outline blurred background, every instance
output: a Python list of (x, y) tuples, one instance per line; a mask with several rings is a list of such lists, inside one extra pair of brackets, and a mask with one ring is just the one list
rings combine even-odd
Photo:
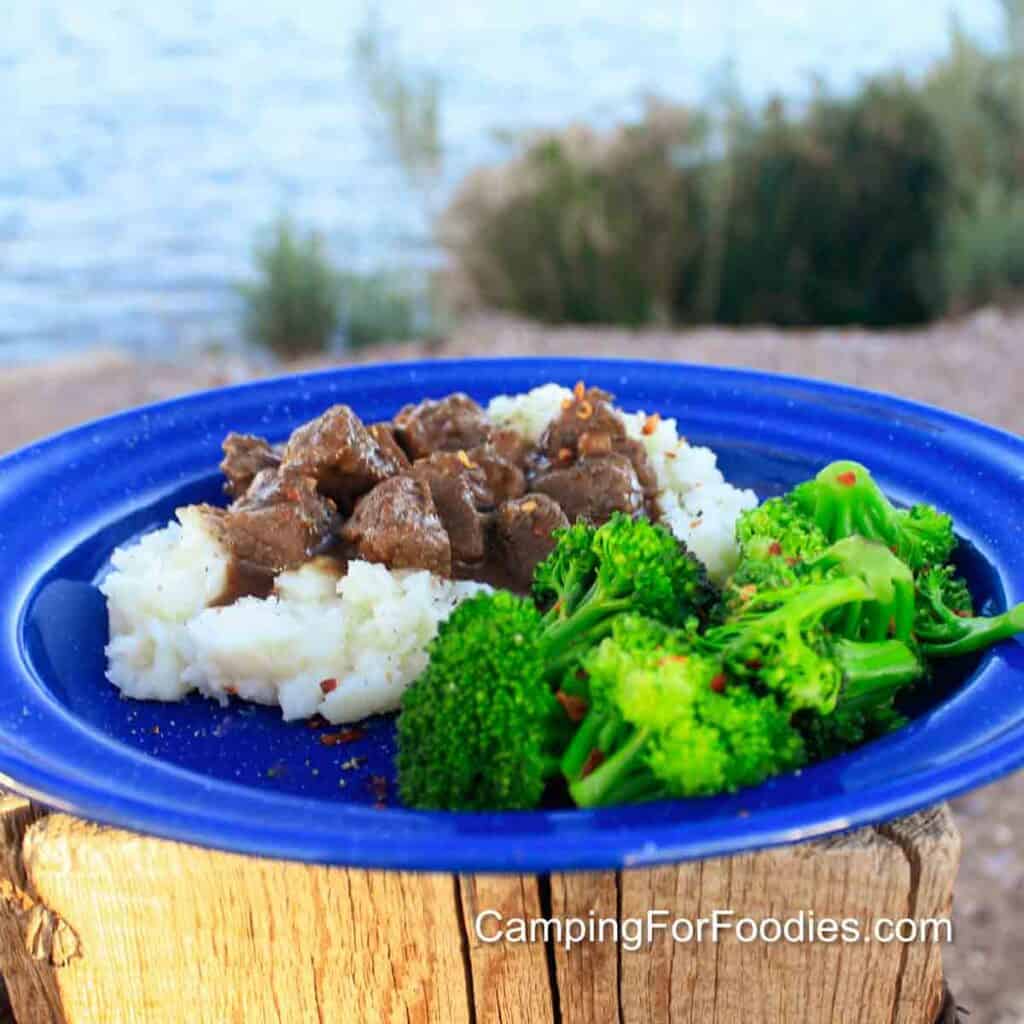
[[(747, 365), (839, 380), (927, 400), (1024, 433), (1024, 350), (1024, 0), (648, 0), (562, 0), (556, 3), (449, 0), (443, 11), (408, 0), (367, 3), (209, 0), (145, 6), (116, 0), (36, 0), (5, 6), (0, 18), (0, 85), (6, 142), (0, 172), (0, 450), (120, 407), (295, 366), (467, 354), (591, 353)], [(955, 994), (982, 1022), (1024, 1023), (1024, 782), (1020, 776), (955, 804), (966, 837), (955, 944), (946, 957)]]

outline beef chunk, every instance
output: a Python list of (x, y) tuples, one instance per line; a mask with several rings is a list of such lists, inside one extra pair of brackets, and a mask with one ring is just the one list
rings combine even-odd
[(521, 469), (525, 469), (530, 462), (533, 452), (533, 446), (518, 432), (511, 428), (497, 428), (492, 431), (487, 444), (497, 455)]
[(359, 558), (384, 564), (391, 568), (425, 569), (444, 576), (451, 576), (453, 550), (432, 498), (430, 488), (426, 482), (407, 475), (398, 475), (385, 480), (359, 499), (353, 514), (341, 531), (342, 539), (353, 546)]
[(553, 463), (566, 463), (581, 453), (580, 442), (583, 435), (608, 435), (612, 442), (625, 438), (625, 424), (610, 404), (611, 396), (599, 388), (585, 389), (578, 384), (572, 398), (566, 400), (560, 413), (548, 426), (540, 440), (540, 449)]
[(338, 514), (334, 502), (320, 494), (313, 478), (287, 474), (275, 469), (264, 469), (257, 474), (246, 493), (219, 517), (221, 536), (233, 555), (247, 565), (275, 573), (301, 565), (329, 541)]
[(651, 463), (644, 445), (639, 441), (629, 438), (624, 438), (615, 442), (614, 450), (628, 458), (636, 473), (644, 494), (645, 508), (649, 518), (655, 521), (660, 518), (657, 503), (657, 495), (659, 488), (659, 483), (657, 475)]
[(441, 520), (450, 538), (452, 556), (457, 562), (472, 563), (480, 561), (485, 555), (485, 521), (479, 510), (493, 505), (494, 498), (482, 468), (463, 451), (457, 453), (437, 452), (413, 464), (412, 474), (427, 483)]
[(528, 588), (536, 565), (549, 555), (555, 544), (552, 534), (555, 529), (569, 526), (568, 519), (560, 506), (548, 494), (533, 493), (505, 502), (499, 507), (495, 523), (497, 543), (509, 575), (523, 588)]
[(502, 455), (497, 447), (490, 442), (469, 450), (468, 457), (474, 466), (478, 466), (483, 473), (494, 502), (499, 503), (503, 501), (521, 496), (526, 490), (524, 471), (519, 464)]
[(222, 445), (224, 456), (220, 468), (226, 479), (224, 486), (225, 492), (235, 498), (239, 498), (246, 492), (257, 473), (264, 469), (275, 468), (281, 463), (280, 455), (272, 449), (268, 442), (256, 436), (232, 432), (228, 434)]
[(437, 451), (468, 450), (486, 441), (490, 430), (490, 424), (482, 408), (465, 394), (456, 393), (439, 400), (424, 400), (418, 404), (404, 407), (394, 419), (395, 436), (413, 461)]
[(635, 470), (626, 455), (614, 453), (605, 457), (581, 459), (567, 466), (557, 466), (539, 474), (532, 480), (532, 489), (548, 495), (560, 504), (571, 523), (582, 517), (598, 525), (608, 520), (616, 510), (634, 516), (643, 511), (644, 493)]
[(335, 405), (318, 417), (293, 431), (285, 449), (281, 467), (290, 473), (314, 478), (320, 491), (332, 499), (344, 510), (350, 509), (356, 498), (370, 490), (376, 484), (402, 470), (403, 466), (396, 456), (385, 450), (347, 405)]
[(382, 422), (369, 425), (367, 429), (370, 434), (386, 454), (391, 457), (405, 470), (410, 469), (411, 464), (405, 452), (398, 443), (395, 437), (394, 430), (390, 423)]

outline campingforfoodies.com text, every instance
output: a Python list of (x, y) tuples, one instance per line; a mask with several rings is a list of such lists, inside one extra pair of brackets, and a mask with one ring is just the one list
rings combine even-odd
[(810, 911), (799, 911), (785, 917), (751, 917), (738, 915), (730, 909), (714, 910), (706, 917), (690, 918), (673, 916), (670, 911), (651, 909), (644, 916), (623, 918), (602, 917), (593, 912), (585, 917), (506, 917), (496, 910), (484, 909), (474, 919), (475, 936), (482, 943), (549, 944), (568, 949), (583, 943), (615, 943), (629, 953), (666, 939), (680, 944), (731, 941), (749, 944), (808, 943), (841, 944), (864, 943), (951, 943), (953, 936), (950, 918), (878, 918), (866, 923), (851, 917), (837, 918), (817, 915)]

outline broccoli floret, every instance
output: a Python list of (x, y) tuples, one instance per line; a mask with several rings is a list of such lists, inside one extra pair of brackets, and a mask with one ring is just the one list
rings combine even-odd
[(795, 715), (789, 687), (767, 690), (760, 665), (751, 664), (745, 677), (729, 674), (727, 660), (702, 650), (701, 640), (672, 629), (660, 634), (632, 626), (610, 636), (584, 660), (591, 682), (591, 706), (562, 761), (572, 797), (579, 806), (598, 806), (673, 797), (706, 795), (757, 784), (770, 776), (800, 767), (810, 759), (805, 733), (821, 751), (828, 727), (823, 720), (832, 719), (851, 743), (858, 723), (865, 723), (858, 735), (865, 736), (869, 713), (877, 723), (897, 690), (920, 674), (920, 665), (910, 648), (896, 640), (878, 643), (834, 642), (819, 633), (816, 668), (837, 680), (838, 702), (826, 715), (807, 706)]
[(891, 637), (904, 641), (911, 640), (915, 614), (915, 587), (913, 575), (909, 567), (883, 544), (854, 535), (837, 542), (809, 567), (811, 572), (830, 573), (859, 577), (867, 583), (873, 598), (865, 604), (850, 604), (839, 614), (829, 619), (828, 624), (833, 633), (849, 638), (870, 641)]
[(1024, 631), (1024, 602), (997, 616), (988, 617), (974, 616), (970, 594), (964, 581), (957, 576), (951, 566), (921, 572), (918, 577), (916, 594), (917, 602), (914, 630), (921, 650), (929, 658), (953, 657), (981, 650)]
[(607, 635), (615, 616), (633, 611), (672, 625), (681, 625), (693, 617), (704, 613), (716, 596), (703, 566), (666, 527), (618, 513), (597, 529), (580, 524), (560, 532), (554, 552), (535, 570), (535, 593), (555, 601), (544, 617), (544, 640), (546, 659), (550, 671), (558, 671), (573, 663), (581, 653)]
[(398, 724), (398, 779), (402, 799), (408, 806), (459, 810), (532, 808), (540, 801), (548, 778), (555, 773), (570, 729), (566, 715), (547, 682), (542, 650), (540, 616), (532, 603), (504, 592), (473, 597), (458, 607), (430, 645), (428, 666), (404, 694)]
[(725, 688), (715, 659), (693, 652), (682, 654), (690, 638), (684, 636), (654, 649), (629, 649), (615, 636), (606, 639), (585, 661), (591, 678), (593, 704), (563, 759), (563, 770), (570, 784), (570, 794), (577, 805), (587, 807), (716, 793), (754, 784), (773, 774), (799, 766), (804, 760), (802, 740), (789, 723), (789, 717), (771, 697), (761, 697), (744, 687)]
[(857, 534), (886, 544), (915, 572), (927, 565), (939, 565), (947, 562), (956, 544), (951, 518), (926, 504), (918, 504), (909, 509), (899, 509), (892, 505), (863, 465), (850, 461), (839, 461), (826, 466), (816, 477), (797, 486), (789, 496), (795, 505), (815, 522), (831, 542)]
[(767, 500), (760, 505), (741, 514), (737, 522), (736, 533), (742, 559), (751, 559), (761, 562), (778, 558), (790, 564), (812, 560), (822, 554), (829, 544), (828, 539), (813, 519), (788, 497), (775, 497)]
[(923, 668), (911, 648), (898, 640), (864, 643), (841, 640), (834, 645), (833, 652), (844, 678), (844, 685), (836, 708), (828, 714), (808, 710), (797, 713), (793, 721), (804, 738), (809, 760), (816, 761), (838, 755), (901, 727), (907, 720), (894, 708), (894, 699), (901, 689), (921, 676)]

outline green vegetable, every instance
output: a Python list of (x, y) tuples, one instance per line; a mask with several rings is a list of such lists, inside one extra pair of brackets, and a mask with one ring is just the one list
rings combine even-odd
[[(562, 759), (562, 769), (570, 783), (570, 793), (577, 805), (591, 807), (672, 797), (700, 796), (757, 784), (772, 775), (795, 769), (808, 761), (808, 752), (784, 686), (773, 691), (762, 685), (782, 662), (749, 666), (745, 680), (727, 674), (728, 659), (707, 649), (706, 641), (628, 616), (617, 620), (611, 634), (584, 660), (590, 681), (591, 706)], [(816, 666), (826, 679), (818, 689), (830, 691), (834, 680), (842, 686), (842, 701), (849, 699), (852, 707), (864, 706), (866, 700), (886, 700), (921, 668), (909, 648), (894, 640), (871, 645), (844, 641), (830, 647), (823, 636)]]
[(531, 602), (500, 592), (465, 601), (440, 630), (431, 647), (428, 667), (405, 693), (398, 723), (399, 785), (403, 801), (410, 806), (458, 809), (530, 808), (538, 803), (567, 740), (570, 724), (551, 687), (567, 677), (571, 691), (579, 658), (611, 630), (613, 620), (623, 612), (640, 611), (695, 630), (694, 612), (708, 603), (711, 592), (703, 567), (664, 527), (618, 515), (598, 529), (581, 524), (560, 532), (553, 554), (536, 569), (535, 592), (551, 607), (543, 618)]
[(1024, 631), (1024, 602), (993, 618), (973, 616), (969, 592), (964, 581), (957, 577), (949, 566), (920, 573), (917, 583), (917, 610), (915, 620), (915, 631), (922, 653), (931, 658), (947, 658), (978, 651)]
[(790, 494), (791, 501), (820, 528), (831, 542), (856, 534), (881, 542), (888, 546), (915, 572), (927, 565), (939, 565), (947, 562), (956, 544), (951, 518), (926, 504), (918, 504), (908, 509), (899, 509), (889, 501), (863, 465), (850, 461), (839, 461), (826, 466), (816, 477), (797, 486)]
[(570, 724), (544, 677), (540, 616), (531, 602), (503, 592), (472, 597), (457, 608), (430, 645), (428, 666), (404, 695), (398, 723), (398, 777), (402, 801), (412, 807), (460, 810), (531, 808), (540, 801), (547, 779), (557, 771), (558, 758), (567, 741)]
[(615, 616), (628, 612), (636, 612), (673, 625), (682, 625), (709, 607), (715, 596), (702, 564), (665, 527), (618, 513), (598, 529), (582, 524), (555, 533), (559, 541), (550, 556), (535, 570), (534, 595), (548, 610), (544, 620), (544, 646), (548, 672), (556, 672), (573, 663), (581, 654), (608, 633)]

